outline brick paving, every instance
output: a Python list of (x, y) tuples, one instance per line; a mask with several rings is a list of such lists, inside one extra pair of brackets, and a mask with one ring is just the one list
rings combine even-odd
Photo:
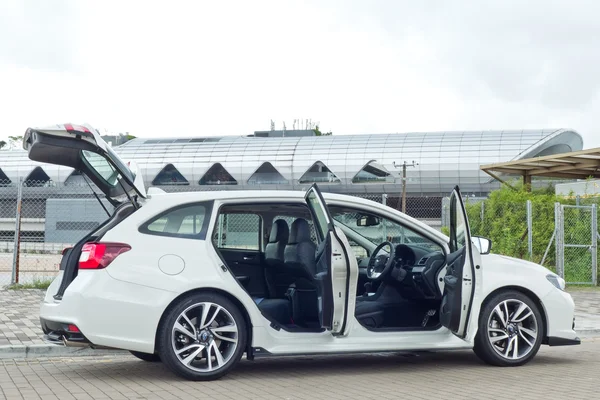
[(59, 358), (27, 360), (0, 360), (0, 399), (185, 399), (361, 399), (483, 399), (506, 398), (529, 399), (598, 399), (598, 376), (600, 372), (600, 339), (589, 339), (580, 346), (550, 348), (543, 346), (537, 357), (526, 366), (513, 368), (490, 367), (481, 363), (471, 351), (428, 353), (410, 356), (397, 354), (257, 359), (253, 362), (243, 360), (232, 372), (221, 380), (210, 382), (189, 382), (174, 376), (160, 363), (149, 363), (127, 356)]
[[(46, 343), (42, 340), (43, 333), (39, 325), (39, 305), (43, 298), (45, 292), (41, 290), (0, 290), (0, 346), (15, 345), (37, 345)], [(586, 290), (581, 289), (572, 291), (572, 295), (576, 304), (576, 329), (584, 334), (600, 334), (600, 290)]]
[(40, 326), (39, 319), (39, 307), (44, 295), (45, 291), (41, 290), (0, 290), (0, 346), (15, 345), (21, 345), (44, 344), (42, 337), (43, 333)]

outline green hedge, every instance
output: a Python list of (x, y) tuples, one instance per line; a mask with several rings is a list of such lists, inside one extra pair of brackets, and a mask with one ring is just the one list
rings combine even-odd
[[(528, 250), (527, 215), (526, 204), (529, 199), (532, 204), (532, 262), (540, 263), (554, 232), (555, 222), (555, 202), (575, 206), (576, 200), (572, 197), (559, 197), (554, 194), (554, 188), (550, 186), (540, 189), (528, 191), (518, 183), (512, 183), (513, 189), (506, 186), (490, 193), (488, 199), (481, 201), (466, 201), (465, 206), (468, 216), (472, 235), (486, 237), (493, 241), (492, 252), (522, 259), (529, 259)], [(566, 208), (565, 213), (565, 243), (580, 244), (591, 242), (590, 210), (586, 210)], [(582, 282), (591, 280), (591, 253), (586, 249), (567, 248), (565, 252), (565, 279), (570, 282)], [(550, 269), (555, 269), (555, 247), (553, 242), (543, 264)], [(582, 198), (580, 205), (598, 204), (598, 198)], [(447, 226), (442, 230), (447, 234)]]

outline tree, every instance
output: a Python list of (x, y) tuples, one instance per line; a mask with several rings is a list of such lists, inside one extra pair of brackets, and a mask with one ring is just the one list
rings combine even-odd
[(11, 149), (16, 147), (20, 147), (23, 139), (23, 136), (10, 136), (8, 137), (9, 141), (9, 144)]
[(7, 142), (3, 140), (1, 140), (0, 143), (0, 149), (1, 149), (7, 146)]
[(316, 125), (314, 129), (312, 130), (314, 131), (316, 136), (327, 136), (332, 135), (332, 133), (331, 131), (324, 133), (320, 131), (319, 126), (320, 125)]

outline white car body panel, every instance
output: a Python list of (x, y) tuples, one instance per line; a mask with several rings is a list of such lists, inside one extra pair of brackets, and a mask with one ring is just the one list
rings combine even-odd
[[(261, 313), (253, 300), (230, 273), (222, 268), (223, 262), (213, 246), (209, 235), (205, 241), (149, 235), (138, 232), (140, 225), (159, 213), (176, 205), (211, 200), (215, 201), (208, 232), (212, 232), (216, 221), (216, 211), (222, 203), (274, 201), (303, 201), (303, 192), (265, 191), (240, 191), (164, 194), (151, 190), (139, 210), (105, 234), (101, 241), (127, 242), (133, 250), (120, 255), (104, 270), (82, 271), (66, 290), (62, 299), (58, 301), (53, 298), (61, 279), (60, 275), (51, 285), (41, 306), (40, 317), (48, 320), (76, 324), (90, 341), (96, 345), (152, 353), (155, 349), (155, 335), (163, 313), (177, 297), (192, 290), (207, 289), (223, 291), (237, 300), (247, 312), (252, 326), (252, 347), (275, 355), (342, 352), (357, 352), (407, 350), (426, 350), (471, 348), (476, 333), (480, 307), (485, 298), (498, 289), (505, 287), (518, 287), (525, 288), (539, 298), (548, 321), (547, 335), (570, 339), (577, 337), (572, 328), (574, 305), (570, 295), (554, 287), (546, 278), (548, 271), (544, 268), (531, 263), (493, 255), (474, 255), (474, 262), (482, 267), (476, 270), (475, 293), (466, 337), (460, 340), (444, 327), (435, 331), (393, 332), (373, 332), (362, 327), (351, 312), (347, 337), (335, 337), (329, 332), (315, 333), (289, 332), (271, 328), (270, 323)], [(447, 253), (447, 237), (424, 224), (397, 211), (374, 202), (350, 196), (325, 194), (327, 202), (368, 209), (399, 221), (439, 242)], [(358, 271), (356, 260), (351, 256), (350, 293), (355, 293)], [(181, 270), (181, 261), (176, 258), (183, 260), (184, 269), (175, 274), (167, 274), (162, 271)], [(167, 264), (159, 266), (159, 260), (166, 255), (176, 255), (165, 259)], [(350, 296), (349, 311), (354, 309), (355, 296)], [(342, 234), (345, 247), (349, 248), (346, 237)]]

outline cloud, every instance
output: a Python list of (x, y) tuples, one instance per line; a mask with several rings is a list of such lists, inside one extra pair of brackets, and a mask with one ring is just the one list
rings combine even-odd
[(543, 1), (517, 2), (431, 2), (337, 0), (284, 2), (272, 0), (214, 2), (202, 1), (175, 1), (167, 3), (140, 1), (65, 1), (57, 8), (29, 2), (27, 9), (14, 0), (1, 6), (0, 37), (12, 36), (11, 46), (0, 49), (1, 109), (8, 111), (3, 122), (4, 136), (32, 124), (87, 121), (102, 128), (131, 132), (139, 136), (198, 136), (248, 133), (269, 127), (270, 119), (290, 125), (295, 118), (311, 118), (336, 134), (477, 129), (506, 129), (571, 127), (583, 133), (587, 146), (600, 144), (595, 118), (600, 112), (597, 39), (600, 35), (600, 25), (596, 24), (600, 3)]
[(66, 0), (59, 0), (50, 2), (42, 0), (3, 0), (0, 5), (0, 63), (31, 69), (37, 69), (61, 72), (68, 71), (73, 72), (72, 68), (75, 57), (75, 38), (80, 27), (76, 10), (73, 3)]

